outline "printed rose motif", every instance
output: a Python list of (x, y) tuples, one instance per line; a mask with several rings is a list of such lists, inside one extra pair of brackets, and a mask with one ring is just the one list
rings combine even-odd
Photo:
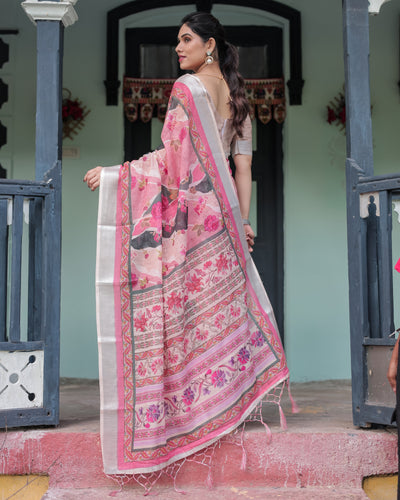
[(230, 311), (232, 316), (236, 317), (240, 316), (240, 307), (234, 307), (232, 304), (230, 307)]
[(189, 339), (190, 338), (186, 337), (183, 342), (183, 350), (185, 354), (187, 354), (189, 345)]
[(187, 134), (187, 129), (184, 127), (182, 127), (179, 134), (179, 138), (180, 142), (183, 142)]
[(211, 266), (212, 266), (212, 262), (211, 261), (207, 261), (206, 263), (205, 261), (204, 268), (207, 269)]
[(134, 318), (134, 325), (136, 329), (138, 329), (143, 332), (146, 328), (147, 320), (146, 316), (144, 313), (139, 316), (139, 315)]
[(224, 386), (226, 382), (226, 377), (225, 372), (221, 370), (216, 370), (212, 375), (212, 384), (216, 387), (220, 388)]
[(176, 353), (172, 353), (170, 349), (167, 354), (168, 362), (169, 365), (171, 365), (175, 364), (178, 360), (178, 355)]
[(223, 322), (225, 319), (225, 317), (222, 313), (218, 314), (215, 320), (215, 326), (219, 329), (223, 328)]
[(190, 292), (200, 292), (202, 289), (202, 282), (200, 277), (193, 274), (189, 279), (189, 280), (187, 283), (187, 287)]
[(265, 341), (263, 336), (261, 332), (260, 331), (256, 331), (251, 335), (251, 339), (250, 340), (253, 346), (260, 347), (264, 344)]
[(249, 361), (250, 357), (250, 352), (244, 347), (242, 348), (241, 348), (238, 354), (238, 359), (241, 364), (245, 364)]
[(154, 360), (151, 366), (153, 373), (155, 373), (163, 366), (163, 362), (161, 358), (158, 358)]
[(223, 254), (221, 254), (216, 261), (216, 264), (218, 272), (228, 269), (228, 261), (225, 255)]
[(161, 203), (162, 205), (162, 209), (165, 210), (167, 209), (169, 205), (169, 201), (167, 197), (163, 195), (162, 194), (162, 199)]
[(194, 399), (195, 395), (195, 394), (191, 388), (190, 387), (184, 390), (182, 401), (187, 405), (191, 405)]
[(137, 285), (138, 281), (138, 279), (136, 275), (137, 274), (132, 274), (131, 277), (131, 282), (132, 286), (133, 286)]
[(209, 333), (207, 330), (200, 330), (198, 327), (195, 332), (196, 339), (200, 340), (204, 340), (208, 337)]
[(168, 308), (177, 311), (181, 308), (182, 302), (182, 297), (178, 295), (174, 290), (169, 296), (168, 295), (167, 302)]
[(213, 215), (208, 215), (210, 216), (207, 216), (204, 222), (204, 229), (208, 232), (216, 231), (219, 227), (219, 222), (217, 216)]
[(194, 209), (195, 213), (196, 212), (199, 216), (205, 207), (206, 205), (206, 202), (204, 198), (200, 197), (198, 200), (198, 203)]
[(159, 406), (160, 405), (152, 404), (147, 410), (146, 414), (146, 418), (148, 422), (155, 422), (160, 418), (161, 412)]
[(174, 113), (168, 113), (167, 116), (166, 125), (168, 129), (172, 131), (175, 128), (176, 124), (176, 120), (174, 115), (172, 114)]
[(140, 363), (137, 370), (138, 370), (138, 374), (143, 377), (146, 375), (146, 369), (144, 365), (142, 364), (144, 363)]
[(157, 218), (161, 218), (162, 212), (162, 203), (160, 202), (158, 202), (154, 204), (151, 211), (153, 217), (157, 219)]

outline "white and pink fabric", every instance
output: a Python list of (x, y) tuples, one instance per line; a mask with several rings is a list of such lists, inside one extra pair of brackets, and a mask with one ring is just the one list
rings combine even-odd
[(287, 380), (289, 375), (281, 342), (269, 301), (247, 248), (238, 200), (209, 96), (200, 81), (192, 75), (185, 75), (174, 83), (162, 136), (163, 148), (121, 166), (104, 168), (102, 173), (99, 210), (96, 284), (101, 393), (101, 435), (105, 472), (109, 474), (132, 474), (155, 471), (208, 446), (240, 425), (269, 392)]

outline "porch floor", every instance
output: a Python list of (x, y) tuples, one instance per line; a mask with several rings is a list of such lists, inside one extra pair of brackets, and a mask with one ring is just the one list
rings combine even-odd
[[(347, 380), (331, 380), (327, 381), (290, 384), (293, 396), (300, 409), (299, 413), (293, 415), (287, 391), (284, 392), (282, 405), (286, 418), (289, 433), (306, 432), (342, 432), (353, 431), (358, 428), (354, 427), (352, 421), (351, 382)], [(61, 380), (60, 389), (60, 426), (53, 431), (84, 432), (99, 432), (99, 388), (97, 380), (77, 379), (66, 378)], [(278, 409), (273, 405), (266, 405), (263, 411), (263, 416), (273, 432), (282, 432)], [(395, 434), (396, 429), (387, 427), (386, 432)]]
[[(350, 381), (341, 380), (292, 384), (292, 393), (300, 409), (300, 413), (292, 414), (290, 402), (285, 390), (282, 406), (287, 420), (287, 431), (281, 429), (278, 408), (270, 404), (262, 413), (272, 432), (272, 439), (269, 444), (263, 426), (257, 423), (247, 424), (244, 439), (247, 456), (247, 470), (241, 471), (242, 448), (227, 442), (216, 448), (213, 460), (213, 473), (214, 490), (206, 491), (207, 467), (191, 462), (185, 463), (177, 477), (176, 486), (188, 492), (193, 500), (203, 498), (205, 493), (209, 499), (324, 499), (368, 499), (362, 489), (363, 478), (370, 476), (397, 473), (397, 437), (395, 428), (359, 429), (352, 425)], [(97, 380), (62, 379), (60, 394), (60, 425), (56, 428), (12, 429), (3, 434), (0, 444), (0, 470), (2, 474), (48, 474), (50, 482), (48, 493), (42, 498), (65, 500), (83, 498), (101, 500), (115, 495), (118, 485), (103, 473), (99, 433), (99, 389)], [(173, 488), (170, 478), (163, 478), (154, 490), (157, 498), (168, 500), (182, 497)], [(144, 491), (132, 480), (116, 496), (121, 499), (142, 497)]]

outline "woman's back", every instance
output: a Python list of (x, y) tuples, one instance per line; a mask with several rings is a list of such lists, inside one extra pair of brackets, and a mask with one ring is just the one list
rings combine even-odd
[(219, 116), (223, 119), (227, 119), (231, 118), (230, 94), (228, 85), (224, 79), (213, 75), (209, 75), (205, 73), (200, 73), (196, 75), (202, 83), (206, 89), (212, 100), (215, 109)]

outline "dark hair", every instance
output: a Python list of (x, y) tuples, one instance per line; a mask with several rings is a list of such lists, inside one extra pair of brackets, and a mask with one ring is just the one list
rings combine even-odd
[(244, 93), (244, 80), (238, 71), (239, 58), (237, 48), (226, 41), (224, 29), (220, 23), (215, 17), (208, 13), (202, 12), (193, 12), (182, 19), (181, 25), (185, 24), (195, 33), (201, 37), (205, 43), (211, 38), (215, 38), (219, 62), (222, 73), (229, 87), (231, 99), (230, 103), (232, 112), (233, 126), (239, 136), (242, 137), (242, 130), (243, 124), (249, 112), (249, 105)]

